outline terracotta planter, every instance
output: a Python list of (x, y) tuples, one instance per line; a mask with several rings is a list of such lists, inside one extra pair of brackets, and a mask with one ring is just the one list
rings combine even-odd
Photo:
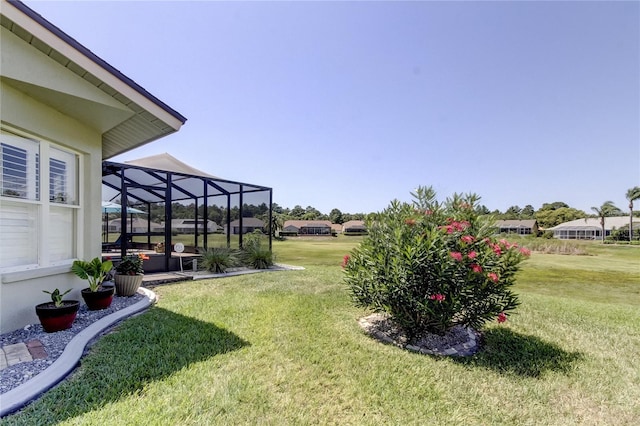
[(70, 328), (77, 315), (80, 304), (80, 302), (76, 300), (62, 300), (62, 306), (58, 307), (52, 302), (43, 303), (36, 306), (35, 309), (44, 330), (50, 333), (64, 330)]
[(118, 296), (130, 296), (135, 295), (142, 282), (143, 274), (132, 275), (120, 274), (116, 274), (114, 279), (116, 292)]
[(93, 292), (88, 288), (82, 289), (81, 294), (89, 310), (99, 310), (104, 309), (109, 307), (112, 301), (114, 293), (114, 287), (99, 287), (97, 291)]

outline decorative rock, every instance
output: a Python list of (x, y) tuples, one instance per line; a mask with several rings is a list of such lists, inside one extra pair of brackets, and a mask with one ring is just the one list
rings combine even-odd
[(414, 352), (431, 355), (446, 356), (469, 356), (475, 354), (479, 349), (479, 333), (470, 328), (459, 326), (454, 327), (448, 334), (442, 336), (427, 334), (413, 341), (409, 341), (405, 333), (390, 317), (380, 314), (373, 314), (358, 320), (360, 326), (371, 336), (383, 342), (392, 344)]

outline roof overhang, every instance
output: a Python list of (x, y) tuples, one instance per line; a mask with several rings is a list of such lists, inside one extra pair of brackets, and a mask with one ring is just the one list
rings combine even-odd
[(48, 88), (19, 81), (19, 77), (8, 78), (3, 74), (3, 81), (34, 98), (60, 111), (94, 127), (102, 133), (102, 158), (106, 159), (130, 150), (177, 131), (186, 122), (186, 118), (151, 94), (139, 85), (21, 2), (14, 0), (2, 0), (0, 10), (1, 16), (0, 25), (87, 82), (102, 91), (120, 105), (125, 114), (114, 114), (115, 108), (98, 108), (91, 112), (92, 117), (88, 117), (85, 109), (79, 108), (77, 103), (65, 101), (64, 96), (58, 96)]

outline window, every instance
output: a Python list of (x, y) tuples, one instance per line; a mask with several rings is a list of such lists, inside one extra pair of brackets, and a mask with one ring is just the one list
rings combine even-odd
[[(79, 161), (78, 155), (45, 141), (38, 141), (2, 131), (0, 138), (0, 231), (4, 241), (0, 247), (0, 270), (19, 270), (54, 265), (70, 261), (76, 257), (78, 233), (77, 229)], [(48, 179), (40, 178), (48, 175)]]
[(4, 196), (32, 200), (39, 200), (39, 188), (38, 184), (39, 176), (39, 154), (38, 150), (39, 146), (37, 142), (21, 138), (10, 137), (3, 134), (0, 144), (0, 156), (2, 159), (2, 166), (0, 170), (0, 180), (1, 194)]
[(77, 198), (77, 186), (76, 182), (77, 168), (77, 155), (55, 148), (50, 148), (49, 171), (49, 200), (56, 203), (69, 204), (76, 204)]

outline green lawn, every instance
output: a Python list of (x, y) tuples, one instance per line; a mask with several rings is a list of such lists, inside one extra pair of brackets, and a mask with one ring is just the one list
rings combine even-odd
[(340, 265), (343, 255), (360, 240), (342, 237), (274, 242), (278, 262), (306, 266), (304, 271), (274, 272), (160, 286), (154, 290), (161, 296), (158, 305), (143, 315), (129, 320), (97, 343), (74, 375), (19, 414), (2, 420), (1, 424), (133, 424), (156, 425), (252, 424), (299, 424), (558, 425), (573, 424), (618, 425), (640, 425), (640, 270), (640, 247), (589, 246), (590, 256), (535, 254), (524, 263), (516, 289), (520, 293), (522, 305), (505, 325), (492, 324), (484, 330), (485, 350), (470, 359), (437, 358), (412, 353), (369, 339), (355, 322), (366, 312), (353, 308), (342, 282)]

